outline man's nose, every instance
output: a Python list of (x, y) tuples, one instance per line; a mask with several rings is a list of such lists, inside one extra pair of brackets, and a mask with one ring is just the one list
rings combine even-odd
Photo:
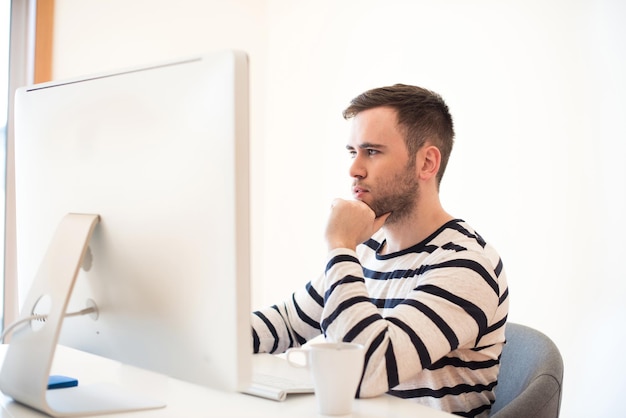
[(349, 168), (349, 173), (350, 177), (355, 178), (363, 178), (365, 177), (367, 172), (366, 171), (365, 167), (361, 158), (357, 155), (353, 160)]

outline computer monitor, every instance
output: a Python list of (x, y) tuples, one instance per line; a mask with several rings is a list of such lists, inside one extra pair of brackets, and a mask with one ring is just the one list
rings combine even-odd
[[(196, 383), (226, 390), (240, 390), (248, 385), (251, 351), (249, 276), (249, 208), (248, 65), (245, 53), (226, 51), (198, 57), (61, 82), (46, 83), (18, 90), (15, 103), (15, 150), (17, 265), (22, 317), (48, 309), (26, 297), (60, 221), (69, 213), (99, 214), (86, 254), (90, 267), (87, 271), (81, 269), (73, 283), (67, 313), (97, 305), (98, 314), (64, 319), (58, 343)], [(15, 330), (13, 340), (18, 341), (21, 334), (37, 334), (37, 330), (28, 324)]]

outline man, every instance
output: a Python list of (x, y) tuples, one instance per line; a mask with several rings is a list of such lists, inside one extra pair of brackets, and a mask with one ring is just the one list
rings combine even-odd
[(344, 112), (344, 117), (352, 120), (352, 129), (347, 148), (353, 160), (350, 170), (354, 200), (335, 200), (332, 204), (325, 235), (329, 251), (325, 273), (281, 304), (252, 313), (254, 352), (282, 352), (323, 333), (327, 340), (356, 342), (366, 346), (365, 368), (357, 397), (369, 397), (387, 393), (464, 416), (488, 416), (494, 396), (508, 310), (508, 288), (500, 256), (469, 225), (444, 211), (439, 198), (439, 187), (453, 144), (453, 123), (446, 104), (437, 94), (415, 86), (396, 85), (368, 91), (355, 98)]

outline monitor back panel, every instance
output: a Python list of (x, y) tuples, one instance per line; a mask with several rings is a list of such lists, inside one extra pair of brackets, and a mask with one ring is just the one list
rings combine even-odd
[(90, 316), (65, 319), (60, 339), (63, 344), (196, 383), (232, 390), (248, 386), (250, 347), (249, 244), (248, 75), (246, 54), (227, 51), (195, 58), (58, 83), (49, 83), (19, 90), (16, 97), (16, 197), (18, 276), (20, 295), (25, 295), (57, 225), (66, 213), (96, 213), (102, 217), (90, 243), (91, 263), (78, 276), (68, 311), (81, 310), (94, 301), (100, 311), (97, 320)]

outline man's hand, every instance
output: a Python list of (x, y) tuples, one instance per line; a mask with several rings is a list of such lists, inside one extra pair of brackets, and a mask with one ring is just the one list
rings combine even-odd
[(390, 213), (388, 213), (376, 218), (374, 211), (366, 204), (361, 201), (355, 200), (351, 200), (335, 199), (331, 206), (331, 212), (327, 223), (326, 232), (326, 238), (329, 250), (337, 248), (347, 248), (355, 250), (358, 245), (364, 242), (368, 239), (378, 230), (382, 227)]

